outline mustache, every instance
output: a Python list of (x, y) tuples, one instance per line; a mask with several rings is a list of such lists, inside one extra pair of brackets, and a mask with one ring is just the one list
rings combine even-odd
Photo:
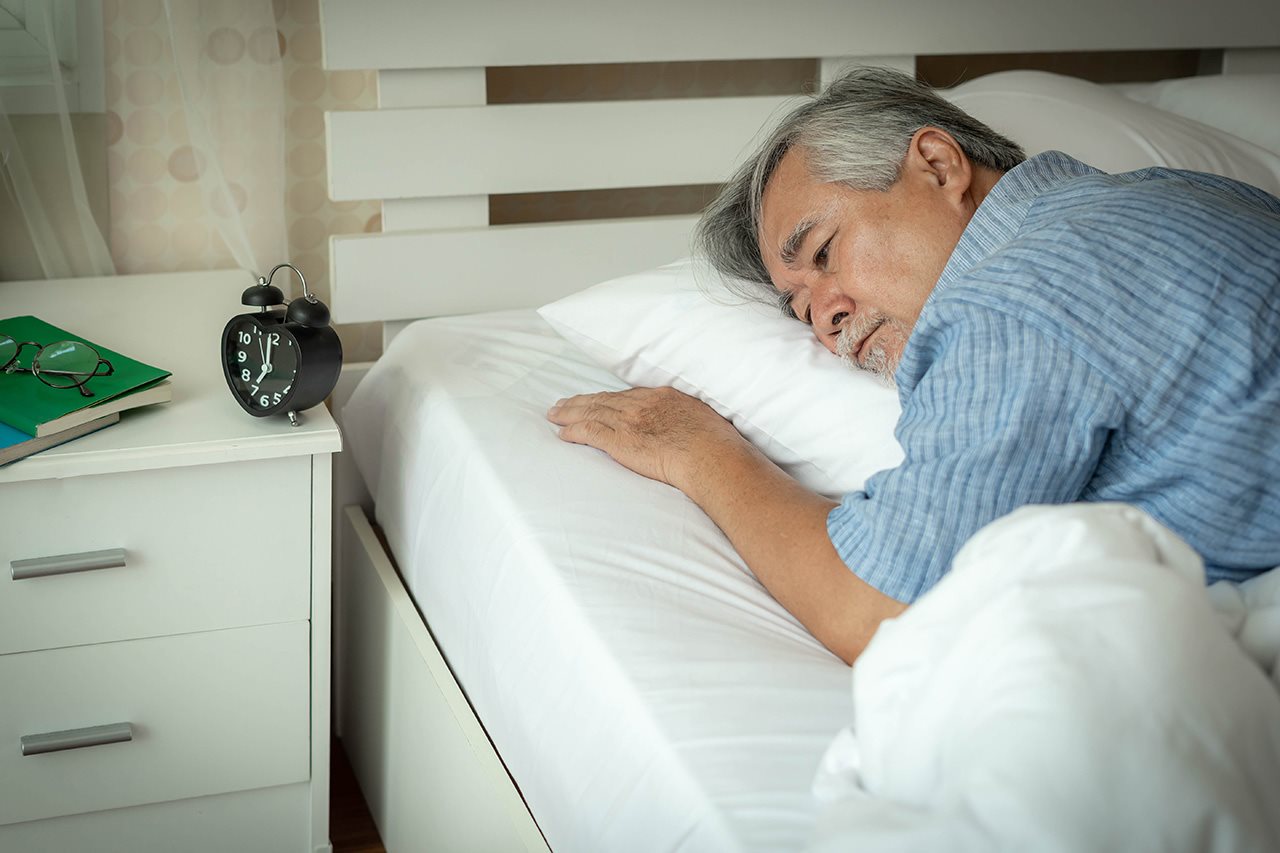
[[(874, 374), (882, 382), (892, 388), (895, 384), (894, 378), (903, 346), (910, 332), (909, 328), (884, 314), (870, 313), (852, 321), (838, 334), (836, 342), (836, 353), (847, 366)], [(872, 344), (864, 343), (856, 358), (853, 351), (855, 346), (886, 324), (891, 331)]]
[(864, 314), (861, 318), (856, 317), (843, 328), (837, 337), (836, 348), (837, 355), (843, 360), (855, 367), (859, 366), (853, 359), (853, 350), (855, 346), (882, 325), (890, 319), (886, 315), (875, 312)]

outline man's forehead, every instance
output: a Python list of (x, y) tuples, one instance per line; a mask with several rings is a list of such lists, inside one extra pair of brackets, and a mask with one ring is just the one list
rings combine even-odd
[(832, 215), (835, 200), (823, 189), (827, 186), (812, 177), (808, 171), (806, 158), (802, 149), (792, 149), (782, 159), (766, 184), (761, 203), (761, 226), (757, 237), (764, 260), (779, 262), (789, 267), (795, 263), (797, 252), (810, 232)]

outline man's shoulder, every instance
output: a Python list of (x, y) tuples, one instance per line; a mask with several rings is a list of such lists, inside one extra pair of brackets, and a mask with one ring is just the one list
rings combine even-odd
[[(1096, 171), (1076, 175), (1047, 187), (1030, 202), (1020, 230), (1023, 234), (1062, 222), (1095, 222), (1141, 226), (1145, 224), (1161, 228), (1182, 227), (1193, 219), (1211, 216), (1201, 227), (1228, 229), (1241, 219), (1270, 221), (1280, 241), (1280, 199), (1255, 186), (1222, 175), (1158, 166), (1114, 175)], [(1097, 248), (1106, 248), (1103, 240)]]
[[(1074, 288), (1110, 290), (1117, 282), (1125, 290), (1124, 278), (1149, 275), (1152, 263), (1192, 268), (1198, 275), (1224, 261), (1229, 267), (1280, 258), (1280, 200), (1257, 188), (1219, 175), (1156, 167), (1120, 174), (1103, 173), (1060, 152), (1047, 152), (1032, 158), (1005, 175), (982, 203), (940, 277), (934, 294), (985, 299), (996, 293), (998, 300), (1045, 297), (1027, 290), (1072, 283)], [(1070, 300), (1075, 293), (1058, 294)]]
[(1151, 390), (1153, 364), (1193, 365), (1207, 344), (1239, 338), (1241, 328), (1272, 341), (1280, 331), (1280, 315), (1273, 308), (1280, 291), (1280, 212), (1272, 212), (1276, 199), (1250, 186), (1213, 175), (1158, 168), (1120, 175), (1091, 174), (1047, 190), (1026, 215), (1017, 233), (933, 294), (917, 329), (926, 334), (967, 334), (974, 329), (992, 330), (990, 317), (999, 316), (1011, 329), (1021, 327), (1090, 364), (1127, 398), (1136, 398)]

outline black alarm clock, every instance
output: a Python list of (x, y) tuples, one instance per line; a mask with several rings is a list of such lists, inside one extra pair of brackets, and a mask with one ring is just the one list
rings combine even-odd
[[(260, 310), (232, 317), (223, 329), (221, 348), (222, 365), (225, 378), (234, 398), (247, 413), (260, 418), (285, 413), (294, 427), (300, 425), (299, 413), (323, 401), (336, 385), (342, 363), (342, 347), (337, 333), (331, 328), (329, 309), (308, 290), (302, 273), (292, 264), (279, 264), (242, 294), (242, 303)], [(286, 266), (301, 280), (304, 295), (283, 307), (285, 301), (282, 291), (270, 283), (275, 273)]]

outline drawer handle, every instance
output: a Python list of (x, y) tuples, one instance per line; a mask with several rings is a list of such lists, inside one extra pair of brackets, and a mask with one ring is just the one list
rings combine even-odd
[(104, 550), (21, 560), (11, 561), (12, 580), (18, 580), (112, 568), (124, 567), (126, 563), (126, 551), (122, 548)]
[(77, 729), (22, 736), (20, 742), (22, 755), (27, 756), (115, 743), (128, 742), (133, 740), (133, 728), (130, 722), (117, 723)]

